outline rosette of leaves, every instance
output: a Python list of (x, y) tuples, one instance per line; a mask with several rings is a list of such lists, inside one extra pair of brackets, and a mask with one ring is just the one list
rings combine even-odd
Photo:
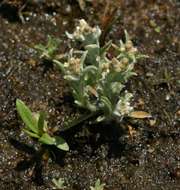
[[(85, 109), (89, 110), (90, 115), (101, 115), (97, 117), (97, 121), (107, 120), (115, 118), (115, 119), (120, 120), (124, 117), (130, 114), (133, 108), (130, 104), (130, 101), (133, 95), (125, 90), (125, 85), (131, 76), (135, 75), (134, 69), (134, 65), (138, 59), (145, 56), (138, 53), (137, 49), (134, 47), (132, 42), (127, 32), (125, 30), (125, 41), (120, 40), (119, 44), (114, 44), (110, 41), (106, 43), (102, 48), (100, 45), (99, 40), (101, 35), (101, 31), (98, 26), (92, 27), (87, 24), (85, 20), (81, 19), (75, 30), (72, 34), (66, 33), (68, 37), (76, 44), (70, 51), (64, 54), (63, 59), (52, 59), (53, 62), (56, 63), (63, 73), (64, 79), (68, 81), (73, 95), (75, 104)], [(109, 53), (112, 56), (108, 56)]]
[(67, 151), (69, 150), (69, 147), (65, 140), (62, 137), (58, 136), (50, 135), (48, 132), (48, 128), (47, 123), (45, 120), (45, 114), (44, 112), (36, 113), (32, 113), (30, 109), (24, 104), (24, 102), (18, 99), (16, 101), (16, 108), (18, 113), (25, 124), (25, 128), (22, 130), (26, 133), (31, 137), (34, 138), (38, 139), (39, 142), (43, 144), (51, 145), (55, 145), (58, 148), (62, 150)]

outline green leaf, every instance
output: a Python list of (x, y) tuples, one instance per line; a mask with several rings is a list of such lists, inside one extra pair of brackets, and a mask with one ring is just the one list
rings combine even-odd
[(83, 70), (84, 64), (84, 62), (87, 56), (88, 51), (85, 51), (82, 55), (80, 60), (81, 70)]
[(109, 41), (109, 42), (105, 44), (101, 49), (100, 47), (100, 55), (104, 55), (106, 52), (107, 54), (107, 52), (110, 48), (112, 45), (112, 40)]
[(64, 75), (64, 79), (70, 81), (75, 81), (75, 82), (79, 81), (79, 77), (71, 75)]
[[(86, 66), (83, 70), (82, 72), (83, 76), (84, 76), (91, 73), (92, 74), (96, 74), (97, 76), (98, 71), (98, 68), (97, 67), (93, 65), (88, 65), (90, 66)], [(96, 79), (96, 76), (94, 76), (93, 75), (93, 79)]]
[(46, 116), (44, 112), (40, 112), (39, 114), (38, 123), (38, 134), (41, 136), (42, 135), (44, 131), (44, 127), (46, 123), (45, 122), (45, 118)]
[(39, 50), (41, 54), (41, 57), (46, 57), (44, 58), (50, 59), (52, 58), (54, 54), (57, 49), (60, 42), (60, 40), (52, 37), (50, 36), (48, 36), (48, 41), (46, 45), (44, 45), (40, 44), (35, 46), (35, 49)]
[(18, 113), (28, 129), (29, 130), (37, 134), (38, 133), (37, 120), (33, 117), (32, 113), (28, 107), (24, 104), (24, 102), (19, 99), (17, 99), (16, 102), (16, 108), (18, 112)]
[(125, 32), (125, 38), (126, 42), (131, 39), (130, 38), (130, 37), (127, 31), (125, 29), (124, 34)]
[(111, 101), (107, 98), (108, 97), (103, 96), (102, 95), (101, 100), (107, 109), (109, 115), (110, 114), (113, 112), (112, 107)]
[(124, 72), (112, 72), (108, 74), (106, 78), (106, 81), (110, 84), (112, 82), (121, 82), (121, 83), (125, 82), (124, 79)]
[(36, 44), (34, 48), (43, 52), (46, 51), (46, 47), (44, 45), (40, 44), (37, 45)]
[(57, 49), (60, 42), (60, 40), (56, 38), (54, 38), (50, 36), (48, 36), (48, 42), (46, 47), (49, 54), (52, 55)]
[(99, 116), (96, 118), (96, 122), (101, 122), (107, 118), (104, 116)]
[(85, 48), (88, 52), (86, 60), (86, 63), (89, 64), (98, 66), (97, 56), (98, 58), (100, 51), (100, 50), (99, 46), (95, 44), (92, 44), (85, 46)]
[(39, 142), (44, 143), (42, 144), (54, 145), (55, 143), (55, 138), (50, 136), (48, 133), (45, 133), (39, 138)]
[(54, 136), (55, 140), (55, 144), (54, 145), (58, 148), (65, 151), (69, 151), (69, 147), (67, 143), (63, 138), (58, 136)]
[(40, 138), (40, 136), (35, 133), (32, 132), (27, 129), (23, 129), (23, 131), (29, 135), (30, 137), (35, 138)]
[(64, 65), (64, 64), (59, 61), (55, 59), (53, 59), (53, 63), (55, 63), (60, 70), (64, 73), (65, 72)]
[(66, 187), (64, 184), (65, 182), (63, 178), (56, 179), (54, 177), (52, 181), (55, 187), (52, 189), (58, 189), (56, 188), (61, 189), (65, 189)]

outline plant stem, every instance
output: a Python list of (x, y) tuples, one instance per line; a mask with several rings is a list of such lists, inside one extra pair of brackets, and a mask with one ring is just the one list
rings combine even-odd
[(79, 119), (74, 119), (72, 122), (68, 123), (68, 125), (64, 128), (59, 131), (65, 131), (80, 124), (81, 123), (94, 116), (97, 115), (97, 112), (92, 113), (94, 112), (91, 113), (87, 115), (84, 115), (78, 118)]

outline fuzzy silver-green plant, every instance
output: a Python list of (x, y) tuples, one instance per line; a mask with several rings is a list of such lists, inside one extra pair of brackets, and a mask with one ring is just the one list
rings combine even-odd
[(64, 79), (68, 81), (73, 95), (75, 104), (89, 111), (93, 115), (100, 113), (100, 116), (97, 117), (96, 121), (108, 120), (113, 118), (120, 121), (124, 117), (129, 115), (133, 108), (130, 104), (133, 95), (126, 90), (125, 89), (125, 85), (131, 76), (135, 75), (134, 66), (138, 59), (144, 57), (143, 55), (139, 54), (137, 48), (133, 46), (133, 44), (127, 32), (125, 30), (125, 41), (120, 40), (119, 44), (115, 44), (110, 41), (101, 47), (99, 40), (102, 32), (98, 26), (94, 27), (89, 26), (85, 20), (81, 19), (72, 34), (67, 33), (68, 38), (72, 40), (73, 44), (78, 44), (63, 55), (62, 59), (51, 59), (60, 68), (64, 75)]

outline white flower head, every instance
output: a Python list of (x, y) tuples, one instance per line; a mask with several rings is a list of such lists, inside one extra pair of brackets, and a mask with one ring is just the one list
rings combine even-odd
[(81, 42), (85, 41), (87, 36), (92, 35), (93, 38), (98, 39), (101, 34), (101, 31), (99, 27), (98, 26), (94, 27), (91, 27), (84, 19), (80, 19), (79, 22), (79, 24), (77, 25), (75, 30), (73, 34), (68, 34), (70, 33), (66, 32), (67, 36), (71, 39), (81, 41)]
[(81, 62), (80, 58), (71, 57), (68, 61), (64, 63), (64, 66), (67, 70), (68, 71), (71, 73), (75, 74), (79, 74), (80, 72), (81, 67), (80, 62)]
[(124, 98), (123, 96), (121, 99), (120, 98), (117, 104), (115, 109), (114, 114), (120, 117), (122, 117), (129, 114), (133, 109), (133, 108), (130, 104), (130, 99), (131, 99), (133, 95), (131, 93), (125, 92)]

